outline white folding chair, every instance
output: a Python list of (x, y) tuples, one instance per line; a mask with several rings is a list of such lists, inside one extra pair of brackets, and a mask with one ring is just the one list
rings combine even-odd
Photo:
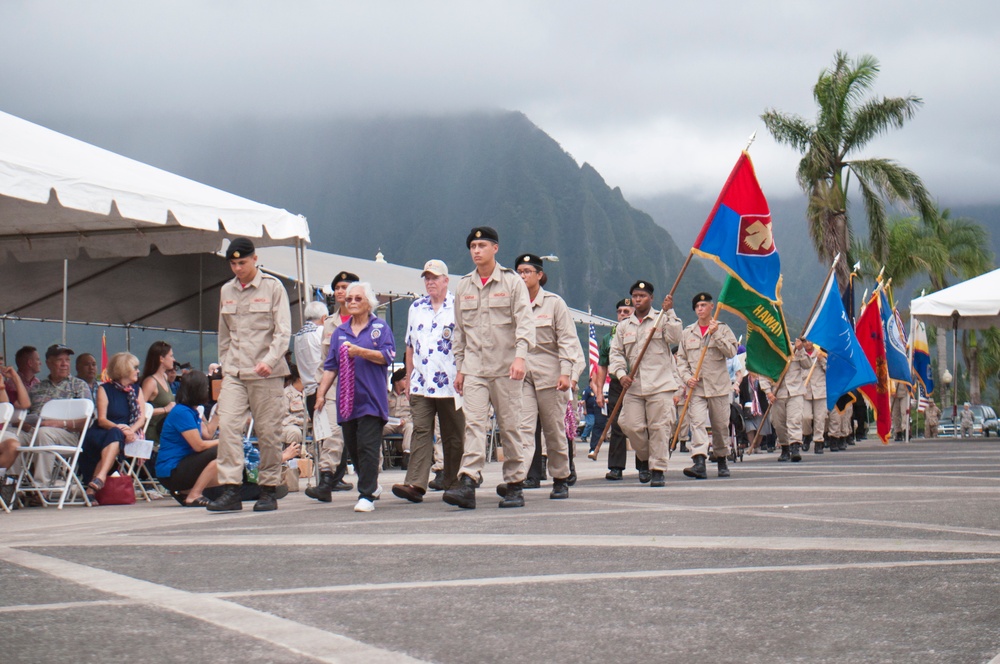
[[(145, 501), (152, 502), (145, 485), (147, 481), (152, 482), (153, 478), (145, 463), (151, 458), (154, 443), (146, 438), (146, 433), (149, 427), (154, 408), (153, 404), (147, 402), (144, 409), (145, 419), (142, 439), (124, 445), (124, 456), (125, 460), (122, 465), (123, 472), (133, 478), (134, 484), (138, 489)], [(143, 481), (142, 474), (146, 475), (148, 479)], [(152, 486), (150, 490), (156, 490)]]
[[(0, 443), (6, 439), (9, 426), (16, 410), (11, 403), (0, 403), (0, 422), (2, 422), (2, 427), (0, 427)], [(11, 507), (4, 498), (4, 491), (0, 489), (0, 509), (8, 513), (11, 511)], [(6, 486), (6, 472), (0, 476), (0, 487)]]
[[(43, 406), (29, 444), (20, 450), (21, 468), (15, 491), (16, 496), (31, 493), (37, 494), (43, 505), (57, 504), (59, 510), (66, 504), (80, 504), (91, 505), (84, 486), (76, 473), (83, 442), (91, 424), (94, 411), (94, 402), (89, 399), (53, 399)], [(80, 434), (72, 432), (77, 438), (75, 445), (37, 445), (42, 422), (51, 420), (84, 421)], [(39, 487), (32, 473), (32, 462), (44, 464), (49, 456), (54, 460), (55, 466), (51, 485)], [(73, 489), (78, 489), (80, 498), (68, 500)], [(52, 501), (53, 494), (59, 494), (59, 501)]]

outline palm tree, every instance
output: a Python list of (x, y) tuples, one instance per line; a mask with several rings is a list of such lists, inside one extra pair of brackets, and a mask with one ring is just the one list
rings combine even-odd
[[(934, 207), (922, 182), (916, 174), (891, 160), (882, 158), (853, 159), (871, 140), (893, 128), (900, 128), (913, 117), (922, 102), (917, 96), (864, 99), (873, 86), (879, 71), (878, 60), (865, 54), (853, 62), (845, 53), (837, 51), (832, 68), (822, 71), (812, 93), (818, 107), (816, 123), (812, 124), (798, 116), (768, 109), (760, 118), (777, 141), (791, 146), (803, 154), (797, 173), (798, 182), (810, 199), (807, 212), (812, 239), (821, 261), (830, 261), (838, 252), (849, 257), (852, 233), (847, 197), (851, 173), (855, 177), (864, 205), (869, 227), (869, 244), (875, 257), (883, 263), (890, 257), (886, 204), (902, 204), (916, 211), (928, 224), (933, 223)], [(836, 270), (841, 291), (847, 287), (850, 261), (842, 261)]]

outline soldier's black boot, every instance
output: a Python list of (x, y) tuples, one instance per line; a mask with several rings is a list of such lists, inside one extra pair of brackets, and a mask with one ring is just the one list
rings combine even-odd
[(802, 459), (801, 453), (802, 449), (802, 445), (799, 443), (795, 443), (790, 445), (789, 450), (789, 454), (791, 462), (800, 462)]
[(506, 495), (499, 503), (499, 507), (504, 508), (523, 507), (525, 503), (523, 496), (522, 485), (524, 483), (508, 483), (507, 486)]
[(680, 441), (679, 449), (681, 453), (689, 453), (689, 450), (686, 445), (686, 441), (681, 440), (683, 441)]
[(697, 479), (707, 479), (707, 472), (705, 464), (706, 459), (706, 455), (697, 455), (693, 457), (693, 464), (691, 467), (685, 468), (683, 472), (685, 476)]
[(241, 486), (237, 484), (224, 485), (223, 493), (216, 500), (210, 501), (206, 508), (209, 511), (217, 512), (238, 511), (242, 510), (241, 493)]
[(813, 441), (812, 435), (808, 435), (803, 437), (802, 445), (801, 450), (805, 452), (808, 452), (810, 445)]
[(658, 488), (659, 487), (665, 487), (665, 480), (664, 471), (658, 470), (651, 471), (650, 487)]
[(550, 499), (565, 499), (569, 497), (568, 485), (568, 479), (553, 479), (553, 487), (550, 495)]
[(268, 511), (273, 511), (278, 509), (278, 505), (276, 495), (276, 487), (272, 486), (268, 486), (260, 485), (261, 494), (253, 507), (253, 511), (257, 512)]
[(648, 459), (644, 461), (636, 460), (636, 465), (640, 483), (646, 483), (650, 482), (651, 476)]
[(472, 477), (462, 474), (459, 479), (459, 486), (445, 491), (443, 495), (443, 501), (448, 504), (456, 506), (465, 509), (475, 509), (476, 505), (475, 494), (477, 482)]
[(443, 477), (443, 471), (436, 471), (434, 478), (428, 485), (428, 488), (433, 491), (437, 491), (444, 490)]
[(821, 440), (815, 441), (814, 450), (814, 454), (824, 454), (823, 449), (825, 441)]
[(727, 458), (725, 457), (720, 457), (716, 459), (717, 463), (718, 473), (718, 477), (723, 478), (730, 477), (730, 471), (728, 467)]
[[(841, 451), (846, 451), (847, 446), (855, 446), (855, 440), (854, 436), (849, 436), (841, 438)], [(863, 440), (866, 438), (859, 438)]]
[(319, 483), (315, 486), (307, 488), (304, 492), (306, 496), (324, 502), (331, 502), (333, 488), (336, 483), (334, 473), (327, 471), (321, 471)]
[(781, 451), (778, 460), (780, 462), (788, 462), (790, 459), (789, 445), (781, 445)]

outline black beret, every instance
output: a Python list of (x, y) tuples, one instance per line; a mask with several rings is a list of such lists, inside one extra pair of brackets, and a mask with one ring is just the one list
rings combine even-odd
[(692, 309), (694, 310), (700, 302), (712, 302), (713, 300), (712, 295), (706, 292), (702, 292), (695, 295), (692, 300)]
[(626, 297), (619, 301), (616, 305), (616, 309), (623, 307), (631, 307), (633, 306), (631, 297)]
[(392, 383), (396, 383), (405, 379), (407, 374), (405, 368), (400, 368), (393, 372), (392, 377)]
[(230, 260), (248, 257), (254, 255), (255, 251), (254, 245), (250, 239), (243, 237), (238, 237), (231, 241), (226, 252), (226, 259)]
[(630, 287), (629, 291), (630, 295), (637, 290), (644, 291), (650, 295), (653, 295), (654, 289), (653, 285), (647, 281), (640, 280), (635, 283)]
[(331, 289), (335, 289), (338, 283), (344, 282), (351, 283), (360, 281), (360, 278), (355, 274), (346, 271), (342, 271), (335, 276), (331, 283)]
[(473, 240), (487, 240), (492, 242), (495, 244), (499, 244), (499, 237), (497, 232), (494, 228), (483, 226), (485, 227), (477, 227), (472, 229), (467, 237), (466, 244), (469, 249)]
[(539, 256), (532, 254), (521, 254), (515, 261), (515, 269), (522, 265), (530, 265), (541, 270), (543, 269), (543, 261)]

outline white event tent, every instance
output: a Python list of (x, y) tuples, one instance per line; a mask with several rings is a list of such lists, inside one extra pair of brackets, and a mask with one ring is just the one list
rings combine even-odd
[(83, 142), (0, 111), (0, 275), (6, 287), (0, 291), (0, 322), (9, 319), (57, 320), (194, 330), (214, 329), (218, 301), (205, 302), (201, 294), (231, 278), (224, 264), (218, 265), (212, 256), (232, 237), (248, 236), (258, 245), (294, 245), (292, 251), (301, 256), (310, 237), (307, 219), (182, 177)]
[(994, 326), (1000, 326), (1000, 269), (998, 269), (911, 301), (910, 308), (911, 315), (923, 322), (940, 328), (985, 329)]

